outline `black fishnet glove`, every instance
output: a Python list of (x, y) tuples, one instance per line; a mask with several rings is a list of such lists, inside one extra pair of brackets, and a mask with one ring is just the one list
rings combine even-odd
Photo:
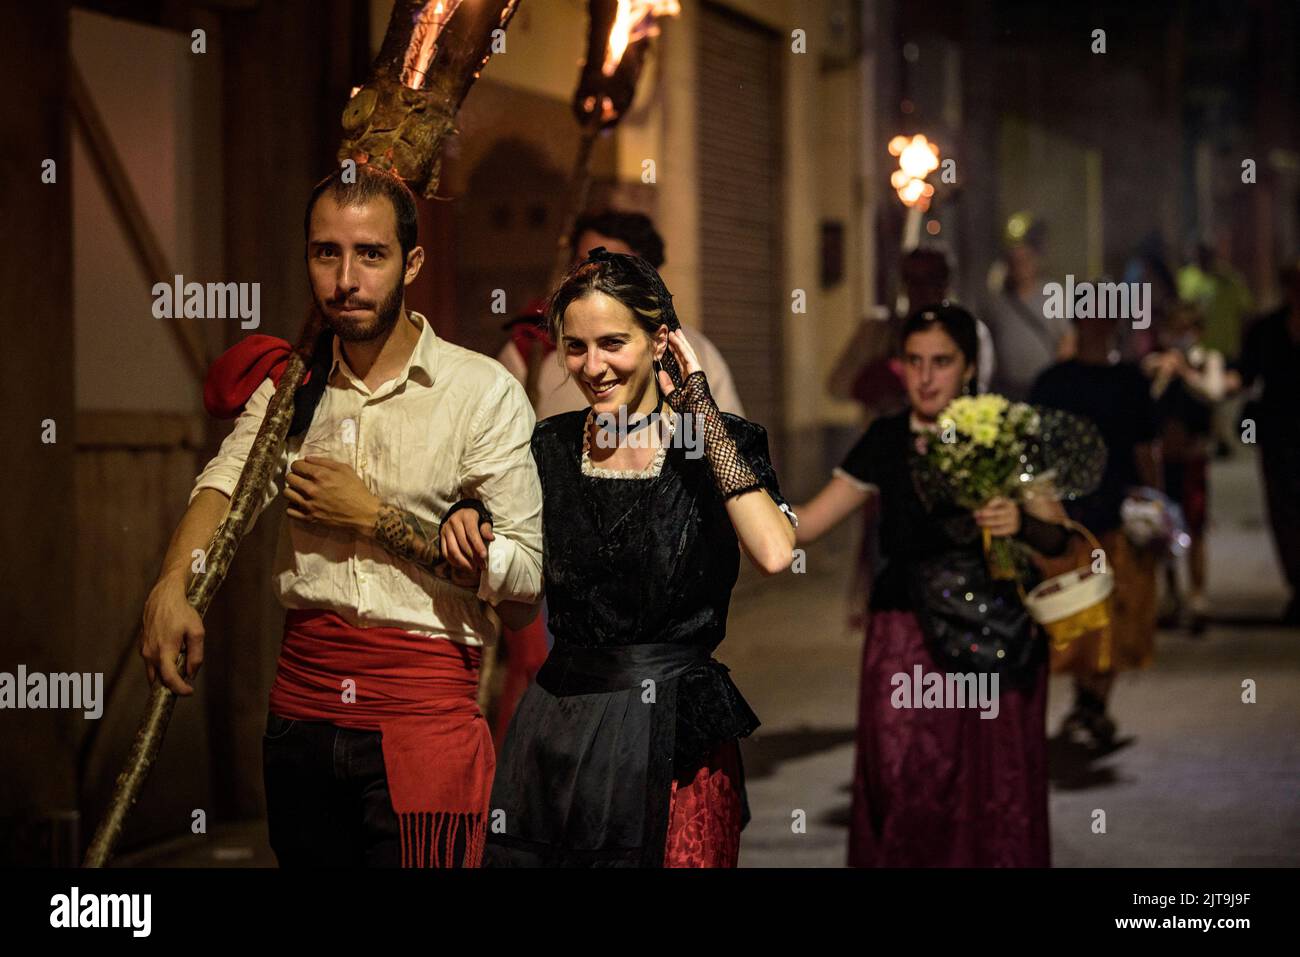
[(669, 405), (678, 414), (691, 416), (695, 425), (695, 433), (703, 438), (705, 455), (708, 459), (715, 484), (724, 500), (762, 487), (753, 469), (740, 452), (727, 430), (725, 422), (711, 394), (703, 371), (696, 371), (687, 377), (680, 387), (666, 397)]

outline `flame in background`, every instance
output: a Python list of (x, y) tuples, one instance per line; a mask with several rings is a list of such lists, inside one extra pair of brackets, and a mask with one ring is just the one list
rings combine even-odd
[(424, 84), (426, 72), (433, 57), (439, 35), (460, 4), (461, 0), (429, 0), (421, 9), (407, 49), (401, 74), (401, 84), (413, 89), (421, 89)]
[(924, 180), (926, 176), (938, 168), (940, 152), (937, 144), (930, 141), (921, 133), (911, 137), (900, 135), (890, 140), (888, 147), (890, 154), (899, 158), (899, 168), (892, 173), (890, 181), (904, 205), (910, 207), (917, 206), (923, 210), (927, 209), (935, 188)]
[(680, 11), (678, 0), (619, 0), (615, 19), (611, 30), (601, 71), (606, 76), (612, 76), (617, 70), (628, 47), (641, 40), (657, 36), (659, 32), (657, 17), (676, 16)]

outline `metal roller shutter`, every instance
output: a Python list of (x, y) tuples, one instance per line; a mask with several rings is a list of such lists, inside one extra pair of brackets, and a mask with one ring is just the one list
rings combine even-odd
[(728, 361), (748, 417), (768, 427), (774, 451), (782, 442), (782, 409), (781, 310), (786, 302), (780, 288), (782, 259), (779, 215), (781, 194), (781, 157), (779, 43), (776, 33), (713, 4), (705, 4), (699, 31), (698, 147), (700, 211), (701, 299), (703, 329)]

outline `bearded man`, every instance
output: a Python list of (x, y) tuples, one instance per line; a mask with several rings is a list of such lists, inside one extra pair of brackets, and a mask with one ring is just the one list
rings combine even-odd
[[(327, 176), (312, 192), (305, 215), (307, 272), (324, 327), (274, 481), (262, 491), (258, 514), (281, 493), (288, 503), (276, 553), (275, 587), (287, 617), (262, 747), (270, 842), (282, 866), (477, 866), (481, 857), (494, 761), (491, 737), (475, 701), (480, 653), (505, 621), (524, 624), (541, 593), (541, 493), (529, 446), (535, 417), (521, 386), (498, 362), (438, 338), (423, 316), (405, 309), (404, 293), (423, 265), (414, 195), (396, 176), (364, 165)], [(287, 342), (253, 335), (221, 357), (209, 375), (204, 397), (210, 409), (239, 414), (234, 429), (199, 476), (144, 611), (141, 651), (149, 677), (186, 696), (203, 660), (204, 624), (184, 597), (194, 552), (205, 547), (223, 517), (287, 356)], [(174, 665), (181, 647), (187, 651), (185, 676)]]

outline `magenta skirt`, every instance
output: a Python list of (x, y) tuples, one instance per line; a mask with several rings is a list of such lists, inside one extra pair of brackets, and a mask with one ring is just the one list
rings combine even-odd
[(1028, 687), (1017, 689), (1000, 682), (996, 718), (981, 718), (979, 708), (894, 708), (894, 674), (913, 676), (916, 664), (926, 673), (940, 671), (927, 647), (914, 613), (882, 610), (871, 615), (864, 651), (851, 811), (849, 865), (857, 867), (1045, 867), (1050, 865), (1045, 714), (1048, 676), (1044, 664)]

